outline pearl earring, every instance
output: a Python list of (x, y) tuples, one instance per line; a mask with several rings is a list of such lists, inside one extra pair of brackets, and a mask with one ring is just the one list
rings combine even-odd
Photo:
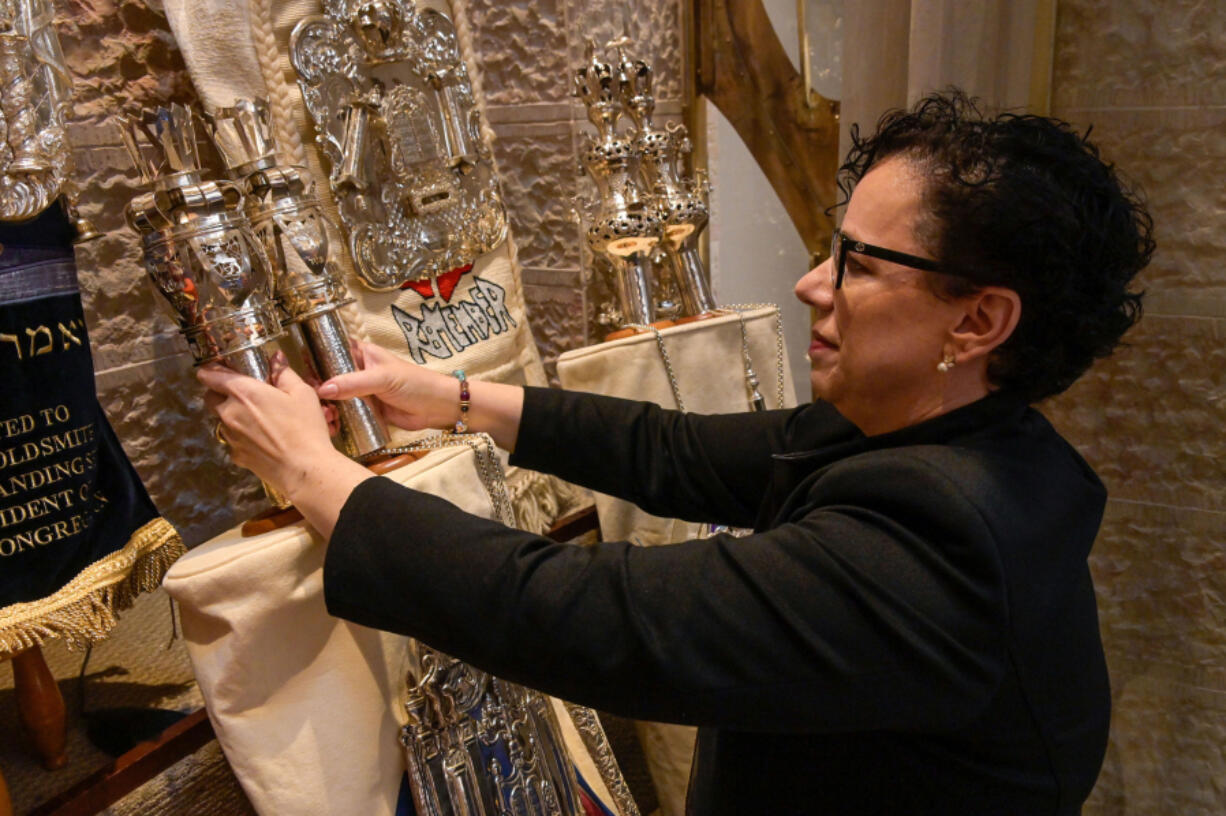
[(942, 361), (937, 364), (937, 370), (942, 373), (946, 373), (954, 367), (955, 363), (955, 359), (952, 354), (946, 353), (943, 358)]

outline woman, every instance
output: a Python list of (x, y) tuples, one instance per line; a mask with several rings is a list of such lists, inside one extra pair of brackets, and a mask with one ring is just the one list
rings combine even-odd
[[(465, 515), (446, 502), (375, 477), (332, 450), (313, 390), (285, 370), (274, 388), (215, 367), (200, 371), (238, 462), (282, 488), (330, 543), (324, 585), (331, 612), (366, 625), (403, 632), (500, 675), (603, 710), (701, 726), (689, 806), (694, 813), (948, 814), (1074, 814), (1091, 791), (1106, 745), (1109, 693), (1087, 560), (1106, 497), (1091, 469), (1029, 404), (1066, 388), (1095, 358), (1107, 355), (1139, 315), (1139, 297), (1125, 289), (1153, 252), (1150, 218), (1088, 143), (1063, 123), (1032, 116), (982, 117), (962, 95), (950, 92), (886, 116), (873, 136), (855, 142), (840, 179), (850, 198), (829, 259), (800, 279), (795, 293), (816, 311), (809, 351), (816, 402), (790, 411), (704, 418), (592, 395), (474, 382), (466, 423), (514, 453), (511, 461), (635, 501), (650, 513), (755, 528), (748, 538), (715, 537), (656, 549), (609, 541), (592, 548), (567, 546)], [(408, 428), (447, 428), (461, 419), (457, 383), (367, 346), (364, 371), (336, 378), (317, 389), (326, 400), (373, 393), (391, 421)]]

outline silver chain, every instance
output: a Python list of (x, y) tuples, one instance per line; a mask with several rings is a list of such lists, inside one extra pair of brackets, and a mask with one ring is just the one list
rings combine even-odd
[(738, 313), (741, 321), (742, 344), (747, 374), (747, 380), (752, 370), (750, 362), (744, 312), (767, 308), (775, 311), (777, 396), (777, 408), (782, 409), (785, 404), (784, 338), (782, 316), (781, 311), (777, 304), (771, 303), (748, 303), (746, 304), (729, 304), (720, 308)]
[[(745, 371), (746, 383), (752, 406), (760, 399), (764, 405), (765, 401), (758, 390), (759, 382), (749, 351), (745, 312), (761, 309), (773, 309), (775, 314), (777, 398), (776, 407), (782, 409), (785, 403), (784, 343), (781, 309), (774, 303), (751, 303), (749, 304), (732, 304), (721, 307), (720, 311), (737, 314), (740, 322), (743, 360)], [(654, 326), (643, 324), (626, 324), (625, 328), (653, 332), (678, 410), (686, 412), (680, 392), (679, 384), (660, 330)]]
[(491, 437), (484, 433), (474, 433), (458, 434), (448, 431), (405, 446), (382, 449), (372, 455), (385, 456), (440, 449), (462, 445), (470, 447), (474, 453), (478, 475), (490, 498), (497, 520), (510, 527), (515, 527), (515, 518), (507, 490), (504, 472), (498, 457)]
[(651, 331), (654, 335), (678, 410), (685, 414), (686, 410), (680, 392), (678, 381), (671, 363), (671, 359), (666, 348), (661, 332), (654, 326), (642, 324), (625, 324), (629, 328)]
[(760, 382), (750, 355), (746, 322), (744, 312), (736, 312), (739, 322), (742, 355), (747, 393), (751, 410), (756, 411), (765, 410), (765, 399), (759, 390)]

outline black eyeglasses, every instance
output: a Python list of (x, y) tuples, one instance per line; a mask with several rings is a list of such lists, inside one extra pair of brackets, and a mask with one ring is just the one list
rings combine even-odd
[(833, 261), (831, 269), (831, 277), (834, 290), (841, 288), (845, 273), (846, 253), (853, 252), (925, 271), (939, 271), (939, 266), (935, 260), (920, 257), (854, 240), (837, 228), (832, 235), (831, 254)]

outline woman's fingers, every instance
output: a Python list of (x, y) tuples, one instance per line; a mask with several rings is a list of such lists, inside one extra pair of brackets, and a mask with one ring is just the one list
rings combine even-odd
[(287, 394), (293, 394), (304, 389), (314, 392), (313, 388), (306, 384), (300, 376), (290, 367), (286, 364), (273, 371), (270, 382), (279, 390)]
[(379, 368), (370, 368), (340, 375), (326, 381), (315, 390), (321, 398), (333, 400), (348, 399), (353, 397), (380, 394), (390, 391), (390, 384), (385, 371)]
[(249, 378), (218, 363), (210, 363), (197, 368), (197, 380), (210, 390), (227, 395), (232, 395), (235, 382)]
[(227, 397), (224, 395), (212, 390), (206, 390), (204, 394), (204, 401), (206, 409), (212, 413), (216, 413), (218, 406), (222, 404)]

